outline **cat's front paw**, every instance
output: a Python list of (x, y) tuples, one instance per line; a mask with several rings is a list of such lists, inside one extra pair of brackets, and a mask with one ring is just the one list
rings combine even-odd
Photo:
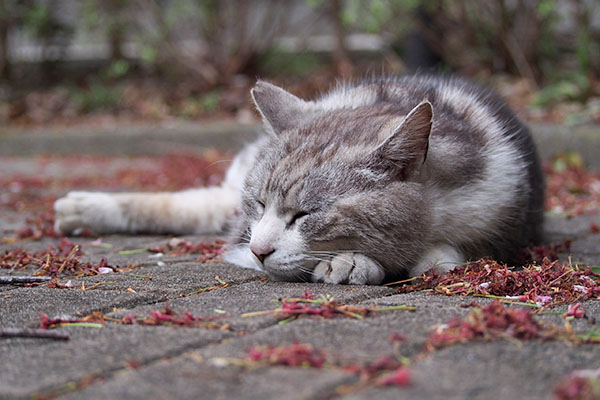
[(312, 277), (313, 282), (318, 282), (338, 284), (379, 284), (384, 280), (385, 273), (380, 264), (368, 257), (358, 253), (341, 253), (329, 261), (322, 261), (315, 267)]
[(70, 192), (64, 197), (59, 199), (54, 203), (55, 221), (54, 227), (56, 231), (65, 234), (77, 234), (84, 229), (88, 228), (97, 233), (103, 233), (117, 230), (121, 224), (123, 219), (121, 209), (117, 201), (112, 195), (105, 193), (86, 192), (81, 191), (77, 192)]

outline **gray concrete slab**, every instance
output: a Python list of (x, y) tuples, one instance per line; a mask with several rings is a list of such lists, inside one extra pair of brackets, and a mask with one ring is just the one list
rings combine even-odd
[[(295, 342), (307, 343), (325, 351), (330, 361), (339, 365), (366, 364), (384, 356), (400, 355), (414, 358), (410, 368), (413, 379), (412, 385), (405, 388), (377, 388), (372, 384), (364, 388), (356, 387), (343, 398), (359, 399), (378, 398), (390, 399), (395, 398), (549, 398), (556, 383), (562, 376), (573, 369), (593, 365), (600, 355), (600, 346), (573, 346), (563, 342), (531, 342), (522, 344), (504, 341), (453, 346), (430, 354), (423, 353), (425, 333), (452, 315), (465, 315), (470, 310), (460, 307), (461, 298), (416, 294), (379, 298), (374, 303), (390, 305), (410, 300), (419, 307), (414, 314), (397, 312), (361, 320), (303, 318), (281, 326), (272, 326), (253, 335), (230, 338), (220, 344), (189, 351), (173, 359), (150, 364), (135, 371), (124, 370), (97, 384), (66, 397), (83, 399), (103, 397), (143, 398), (157, 389), (157, 398), (192, 398), (196, 396), (211, 398), (255, 398), (276, 399), (284, 397), (307, 399), (330, 398), (345, 385), (357, 383), (356, 375), (342, 372), (334, 367), (323, 370), (290, 368), (240, 367), (234, 360), (243, 361), (250, 347), (269, 345), (276, 346), (289, 345)], [(388, 338), (390, 331), (407, 334), (407, 341), (399, 345), (397, 353)], [(599, 315), (600, 301), (585, 309), (593, 315)], [(277, 370), (278, 382), (269, 382)], [(557, 316), (545, 316), (560, 322)], [(150, 382), (165, 382), (159, 386)], [(477, 299), (488, 303), (489, 299)]]
[(590, 236), (592, 234), (591, 229), (591, 223), (600, 226), (600, 214), (585, 216), (576, 216), (570, 217), (548, 214), (545, 215), (545, 230), (544, 228), (545, 240), (548, 242), (562, 240), (567, 237), (573, 239)]
[(35, 393), (43, 393), (63, 386), (72, 381), (77, 381), (99, 373), (107, 374), (112, 371), (121, 370), (131, 365), (141, 365), (167, 357), (171, 357), (179, 354), (188, 348), (200, 347), (233, 335), (229, 332), (200, 328), (182, 328), (134, 326), (124, 326), (107, 324), (102, 328), (80, 327), (60, 328), (69, 333), (72, 338), (68, 341), (51, 341), (43, 339), (4, 339), (0, 341), (0, 355), (3, 361), (3, 371), (0, 377), (0, 398), (26, 398)]
[(600, 367), (600, 346), (573, 347), (562, 343), (547, 343), (543, 345), (536, 342), (517, 344), (497, 342), (453, 346), (439, 351), (411, 365), (413, 381), (411, 386), (403, 388), (373, 388), (343, 397), (346, 400), (370, 399), (374, 398), (387, 400), (398, 399), (552, 399), (554, 389), (563, 376), (574, 369)]
[(581, 238), (572, 242), (570, 249), (573, 254), (590, 255), (600, 255), (600, 234), (593, 234), (586, 237)]
[(236, 284), (258, 279), (265, 275), (257, 271), (245, 269), (241, 269), (230, 264), (219, 262), (202, 263), (198, 262), (171, 262), (167, 259), (165, 265), (142, 266), (129, 272), (104, 274), (91, 277), (84, 277), (71, 280), (73, 285), (78, 288), (82, 283), (88, 287), (101, 284), (92, 290), (125, 290), (132, 289), (136, 291), (150, 290), (160, 292), (172, 298), (200, 291), (220, 284), (216, 277), (229, 284)]
[(261, 129), (260, 124), (241, 124), (227, 121), (223, 122), (189, 123), (161, 124), (128, 126), (122, 125), (94, 130), (78, 128), (54, 130), (50, 129), (22, 130), (9, 130), (0, 128), (0, 156), (47, 154), (136, 155), (161, 154), (182, 151), (188, 152), (195, 151), (200, 152), (208, 148), (231, 149), (238, 149), (258, 136)]
[[(393, 289), (375, 286), (353, 286), (293, 283), (285, 282), (254, 281), (186, 297), (172, 299), (160, 304), (161, 307), (168, 306), (176, 310), (184, 310), (205, 316), (229, 315), (223, 320), (230, 323), (235, 331), (252, 332), (273, 325), (277, 324), (278, 320), (272, 315), (259, 316), (248, 318), (242, 317), (242, 314), (257, 311), (272, 310), (279, 307), (278, 299), (289, 297), (299, 297), (304, 295), (306, 289), (317, 295), (330, 295), (342, 303), (354, 303), (372, 297), (377, 297), (394, 293)], [(113, 317), (121, 317), (127, 313), (135, 313), (143, 316), (148, 310), (157, 309), (156, 305), (141, 305), (137, 307), (108, 314)]]
[[(80, 392), (75, 392), (60, 398), (65, 400), (106, 398), (135, 399), (212, 399), (253, 399), (257, 400), (270, 399), (286, 399), (297, 400), (325, 398), (336, 386), (356, 380), (351, 374), (338, 371), (327, 371), (299, 368), (286, 368), (280, 367), (264, 368), (247, 371), (240, 368), (223, 368), (211, 367), (192, 359), (179, 359), (162, 361), (141, 371), (123, 371), (110, 380), (98, 385), (94, 385)], [(152, 385), (157, 381), (164, 382), (160, 385)]]
[(139, 304), (153, 303), (162, 300), (163, 296), (159, 293), (148, 291), (133, 293), (125, 291), (85, 291), (69, 289), (50, 289), (43, 287), (35, 287), (31, 288), (17, 288), (3, 294), (1, 298), (0, 327), (38, 327), (41, 313), (45, 313), (48, 317), (74, 318), (81, 317), (95, 311), (109, 312), (114, 308), (125, 308), (134, 307)]

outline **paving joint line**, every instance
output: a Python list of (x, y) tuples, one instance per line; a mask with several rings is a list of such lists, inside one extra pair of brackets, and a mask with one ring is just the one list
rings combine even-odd
[[(200, 346), (196, 346), (195, 344), (188, 344), (176, 349), (168, 351), (163, 354), (149, 357), (145, 361), (140, 362), (139, 366), (134, 369), (125, 366), (123, 367), (114, 367), (89, 373), (83, 378), (76, 380), (77, 384), (83, 381), (91, 375), (104, 380), (108, 380), (115, 376), (118, 372), (125, 371), (134, 371), (151, 366), (151, 365), (166, 359), (171, 359), (179, 357), (187, 351), (197, 349), (201, 349), (207, 346), (219, 344), (226, 340), (231, 338), (227, 337), (218, 340), (214, 342), (210, 342)], [(43, 398), (47, 396), (53, 396), (53, 393), (59, 392), (61, 388), (64, 388), (70, 381), (64, 384), (55, 386), (50, 386), (46, 389), (42, 389), (29, 394), (21, 398), (28, 399), (38, 396)], [(57, 398), (78, 391), (80, 389), (76, 388), (56, 395)], [(85, 390), (88, 387), (98, 384), (109, 383), (107, 382), (93, 382), (80, 390)]]

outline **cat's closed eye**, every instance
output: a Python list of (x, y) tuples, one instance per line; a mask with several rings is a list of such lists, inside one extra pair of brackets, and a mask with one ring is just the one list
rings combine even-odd
[(297, 222), (304, 217), (309, 215), (309, 213), (304, 211), (300, 211), (293, 215), (287, 225), (289, 227), (291, 227)]

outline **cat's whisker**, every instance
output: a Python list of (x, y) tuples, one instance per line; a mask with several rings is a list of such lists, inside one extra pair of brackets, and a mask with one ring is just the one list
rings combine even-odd
[(295, 275), (303, 282), (308, 282), (307, 278), (306, 280), (307, 275), (312, 275), (313, 273), (312, 271), (304, 270), (306, 269), (299, 268), (298, 271), (299, 273)]
[[(331, 259), (329, 258), (324, 258), (314, 257), (310, 258), (308, 257), (305, 259), (310, 259), (318, 261), (331, 262)], [(343, 258), (338, 258), (337, 261), (340, 261), (354, 267), (355, 265), (353, 261), (349, 261)]]
[(248, 243), (238, 243), (234, 244), (231, 244), (223, 245), (223, 248), (227, 250), (227, 249), (236, 248), (247, 247), (248, 245)]
[(247, 241), (248, 242), (250, 242), (251, 236), (252, 235), (248, 234), (244, 233), (245, 234), (240, 234), (240, 239), (243, 239)]
[(306, 275), (314, 275), (314, 271), (303, 267), (300, 267), (297, 269)]
[(342, 253), (362, 253), (362, 251), (360, 250), (353, 250), (346, 249), (342, 250), (338, 250), (320, 251), (307, 251), (307, 253), (312, 254), (318, 254), (323, 255), (336, 256)]
[[(339, 253), (335, 253), (333, 254), (329, 254), (327, 255), (332, 257), (330, 258), (322, 258), (321, 261), (331, 262), (334, 257), (339, 255)], [(353, 261), (349, 261), (344, 258), (339, 257), (338, 256), (337, 261), (341, 261), (352, 266), (354, 266), (354, 262)]]
[(329, 262), (330, 260), (330, 259), (322, 257), (312, 256), (304, 256), (303, 259), (305, 260), (316, 261), (320, 262), (322, 261)]

